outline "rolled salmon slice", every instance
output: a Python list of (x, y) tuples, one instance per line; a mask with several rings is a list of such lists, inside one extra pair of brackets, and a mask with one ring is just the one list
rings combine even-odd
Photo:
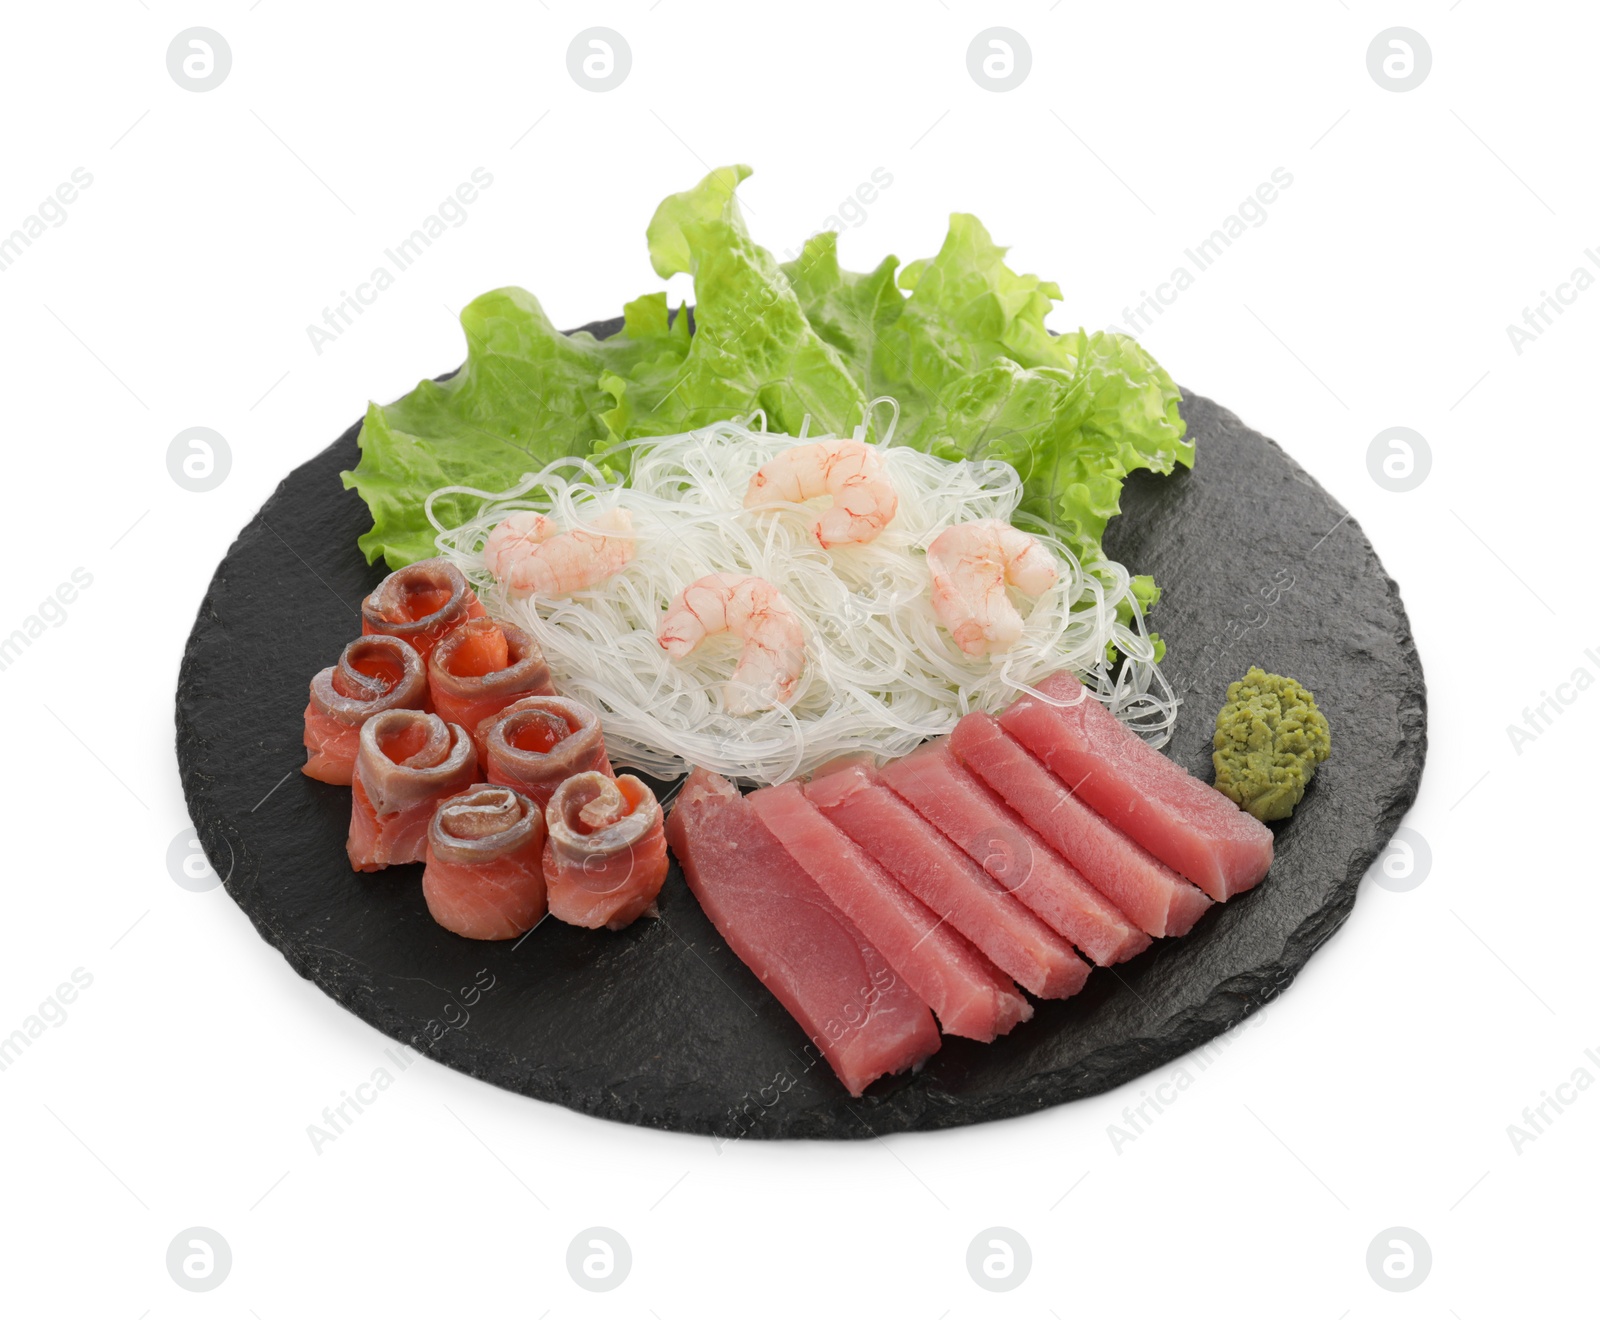
[(337, 664), (319, 672), (311, 679), (308, 705), (304, 714), (304, 742), (308, 756), (302, 773), (320, 781), (337, 785), (351, 784), (359, 748), (361, 726), (374, 715), (393, 708), (424, 709), (428, 706), (428, 688), (421, 656), (403, 639), (380, 635), (359, 637), (344, 648)]
[(615, 779), (597, 771), (588, 771), (566, 778), (551, 796), (546, 811), (547, 839), (544, 854), (544, 870), (551, 915), (566, 923), (591, 928), (622, 929), (643, 914), (656, 914), (655, 900), (667, 875), (668, 861), (661, 808), (650, 788), (635, 776), (625, 774)]
[(826, 819), (795, 782), (757, 790), (748, 799), (757, 816), (828, 897), (878, 949), (893, 970), (932, 1008), (944, 1032), (988, 1042), (1032, 1017), (1033, 1007), (1007, 978), (966, 939), (901, 886), (862, 849)]
[(544, 807), (562, 782), (576, 774), (594, 770), (609, 778), (612, 769), (605, 749), (599, 716), (593, 709), (572, 699), (553, 696), (524, 697), (481, 723), (476, 730), (476, 742), (483, 746), (487, 781), (518, 788)]
[(805, 796), (912, 894), (948, 922), (1005, 973), (1030, 992), (1045, 998), (1066, 998), (1081, 990), (1090, 970), (1073, 948), (887, 787), (863, 764), (858, 763), (808, 782)]
[(475, 735), (481, 724), (521, 698), (536, 695), (556, 695), (542, 650), (527, 632), (510, 624), (498, 623), (485, 617), (470, 619), (451, 631), (434, 649), (427, 663), (427, 677), (433, 708), (442, 718), (472, 731), (480, 763), (486, 762), (486, 747)]
[(1253, 887), (1266, 875), (1273, 858), (1273, 832), (1208, 784), (1192, 776), (1125, 727), (1069, 673), (1062, 670), (1036, 686), (1046, 699), (1023, 695), (999, 716), (1001, 726), (1039, 759), (1080, 798), (1122, 832), (1218, 902)]
[(731, 949), (791, 1015), (851, 1095), (859, 1097), (875, 1079), (917, 1067), (941, 1045), (930, 1010), (892, 970), (876, 948), (830, 900), (759, 819), (747, 799), (727, 780), (698, 767), (689, 775), (667, 819), (666, 834), (693, 894)]
[(1208, 896), (1135, 843), (1079, 799), (986, 713), (973, 712), (959, 720), (949, 743), (957, 758), (998, 794), (1097, 889), (1142, 929), (1153, 936), (1180, 936), (1187, 933), (1212, 904)]
[(479, 783), (437, 805), (429, 827), (422, 893), (435, 922), (466, 939), (499, 940), (515, 938), (532, 929), (548, 910), (542, 856), (545, 839), (544, 817), (537, 804), (512, 788)]
[(428, 829), (437, 803), (472, 784), (476, 778), (476, 759), (471, 740), (459, 725), (448, 725), (433, 713), (397, 708), (372, 717), (362, 727), (361, 742), (352, 783), (352, 812), (347, 852), (354, 870), (366, 871), (426, 860)]
[(434, 647), (448, 634), (467, 620), (485, 615), (484, 607), (460, 570), (442, 557), (415, 562), (388, 575), (362, 603), (363, 633), (397, 636), (410, 643), (426, 663)]
[(956, 760), (945, 739), (931, 742), (879, 771), (884, 782), (1029, 909), (1096, 963), (1109, 965), (1129, 959), (1149, 946), (1150, 939), (1070, 865), (1000, 799)]

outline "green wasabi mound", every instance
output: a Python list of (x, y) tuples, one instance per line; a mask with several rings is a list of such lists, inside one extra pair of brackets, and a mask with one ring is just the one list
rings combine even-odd
[(1331, 749), (1329, 725), (1310, 692), (1293, 679), (1252, 667), (1244, 678), (1229, 685), (1226, 702), (1217, 714), (1213, 758), (1216, 789), (1263, 822), (1287, 818), (1301, 801), (1318, 764), (1328, 758)]

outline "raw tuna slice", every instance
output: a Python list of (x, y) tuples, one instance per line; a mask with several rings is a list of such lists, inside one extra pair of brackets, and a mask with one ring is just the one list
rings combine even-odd
[(541, 858), (545, 839), (544, 818), (537, 804), (512, 788), (479, 784), (438, 804), (429, 827), (423, 894), (433, 920), (450, 931), (470, 939), (497, 940), (515, 938), (531, 930), (546, 913), (546, 889)]
[(1044, 998), (1067, 998), (1083, 987), (1090, 969), (1060, 937), (862, 765), (857, 764), (808, 782), (804, 793), (830, 821), (864, 849), (885, 870), (1027, 990)]
[(959, 720), (949, 740), (953, 752), (1094, 886), (1143, 930), (1156, 937), (1185, 935), (1211, 905), (1211, 899), (1110, 824), (1078, 798), (987, 714), (975, 711)]
[(879, 771), (883, 781), (1049, 926), (1103, 966), (1127, 960), (1149, 946), (1149, 937), (1132, 923), (1060, 857), (1004, 803), (957, 761), (943, 738), (927, 744)]
[(642, 914), (656, 915), (655, 900), (667, 875), (668, 863), (661, 808), (649, 787), (633, 775), (622, 775), (615, 780), (595, 770), (567, 777), (550, 797), (546, 810), (548, 836), (543, 860), (551, 916), (575, 926), (621, 930)]
[(460, 570), (442, 557), (415, 562), (388, 575), (362, 602), (363, 634), (393, 635), (408, 641), (426, 663), (434, 647), (450, 632), (468, 620), (485, 615), (485, 609)]
[(808, 801), (797, 783), (791, 782), (753, 792), (748, 800), (760, 819), (840, 910), (870, 939), (896, 973), (932, 1008), (944, 1032), (988, 1042), (1032, 1016), (1033, 1008), (1014, 985), (964, 938), (907, 891)]
[(1219, 902), (1253, 887), (1265, 876), (1274, 856), (1272, 831), (1212, 787), (1192, 776), (1127, 729), (1069, 673), (1063, 670), (1037, 686), (1050, 701), (1024, 695), (999, 716), (1004, 729), (1041, 759), (1070, 789), (1124, 833)]
[(877, 1078), (917, 1066), (940, 1047), (939, 1034), (928, 1008), (892, 970), (873, 946), (830, 901), (759, 820), (747, 800), (726, 779), (696, 768), (684, 783), (666, 823), (666, 835), (697, 900), (730, 947), (790, 1013), (851, 1095), (858, 1096)]
[[(522, 629), (485, 618), (471, 619), (449, 633), (433, 650), (426, 670), (433, 708), (442, 718), (472, 731), (517, 700), (532, 695), (554, 695), (549, 669), (538, 643)], [(480, 762), (485, 760), (485, 746), (474, 738)]]
[(465, 730), (427, 712), (399, 709), (376, 714), (362, 726), (361, 745), (352, 782), (352, 815), (346, 850), (354, 870), (367, 871), (425, 860), (428, 832), (436, 804), (470, 786), (476, 778), (476, 756)]
[(386, 709), (405, 708), (427, 709), (429, 696), (424, 664), (413, 648), (402, 639), (380, 635), (359, 637), (344, 648), (337, 665), (323, 669), (311, 679), (308, 705), (304, 714), (304, 742), (308, 755), (303, 774), (323, 782), (339, 785), (351, 784), (363, 723)]

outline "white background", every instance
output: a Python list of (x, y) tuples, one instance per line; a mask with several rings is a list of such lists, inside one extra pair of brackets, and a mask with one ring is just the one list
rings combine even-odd
[[(1506, 329), (1600, 245), (1591, 6), (1460, 0), (1225, 5), (1038, 3), (345, 5), (108, 0), (101, 5), (7, 5), (0, 48), (0, 236), (82, 166), (94, 182), (0, 278), (7, 570), (0, 578), (1, 635), (81, 566), (94, 582), (0, 679), (6, 735), (7, 917), (0, 931), (0, 1034), (21, 1026), (77, 967), (94, 981), (0, 1078), (5, 1142), (0, 1310), (66, 1316), (522, 1316), (881, 1315), (1505, 1316), (1592, 1310), (1592, 1199), (1600, 1094), (1589, 1090), (1518, 1150), (1506, 1128), (1600, 1051), (1592, 987), (1594, 741), (1600, 696), (1586, 690), (1519, 753), (1506, 728), (1600, 649), (1592, 573), (1594, 372), (1600, 292), (1585, 292), (1519, 354)], [(522, 283), (566, 326), (606, 315), (653, 287), (642, 231), (658, 199), (735, 160), (757, 167), (741, 194), (758, 241), (791, 250), (881, 165), (894, 180), (840, 243), (847, 266), (932, 254), (952, 209), (976, 211), (1023, 268), (1063, 284), (1058, 328), (1113, 323), (1281, 165), (1294, 183), (1143, 338), (1174, 376), (1282, 442), (1361, 522), (1403, 588), (1430, 682), (1430, 762), (1408, 824), (1431, 845), (1432, 872), (1410, 893), (1364, 884), (1352, 918), (1295, 982), (1139, 1139), (1115, 1151), (1107, 1129), (1157, 1078), (1019, 1121), (854, 1145), (731, 1145), (607, 1124), (501, 1092), (420, 1059), (337, 1142), (314, 1153), (305, 1128), (382, 1063), (386, 1040), (294, 975), (221, 890), (192, 894), (168, 877), (167, 845), (188, 824), (174, 766), (172, 696), (180, 652), (213, 566), (277, 481), (362, 413), (462, 358), (453, 312), (483, 289)], [(480, 165), (494, 177), (470, 213), (320, 356), (305, 330)], [(563, 1266), (573, 1234), (599, 1223), (627, 1236), (633, 1273), (609, 1295), (580, 1291)], [(1010, 1294), (981, 1292), (964, 1268), (968, 1242), (994, 1224), (1031, 1241), (1033, 1274)], [(164, 1267), (168, 1242), (194, 1224), (224, 1235), (235, 1263), (218, 1291), (181, 1292)], [(1364, 1265), (1369, 1241), (1398, 1224), (1427, 1238), (1433, 1273), (1416, 1292), (1381, 1291)], [(198, 495), (168, 477), (166, 446), (187, 426), (215, 427), (233, 452), (227, 481)], [(1033, 71), (1014, 92), (985, 91), (966, 71), (968, 43), (994, 23), (1024, 34)], [(625, 35), (634, 67), (617, 90), (596, 95), (567, 74), (568, 42), (594, 24)], [(1418, 29), (1434, 53), (1427, 81), (1397, 95), (1368, 75), (1367, 45), (1393, 24)], [(1434, 463), (1420, 488), (1392, 494), (1368, 476), (1368, 443), (1396, 424), (1424, 434)], [(225, 35), (234, 66), (217, 89), (196, 95), (168, 76), (167, 45), (194, 24)]]

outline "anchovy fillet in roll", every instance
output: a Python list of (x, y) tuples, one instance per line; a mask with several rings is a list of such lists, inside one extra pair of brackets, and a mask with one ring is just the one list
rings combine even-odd
[(423, 893), (433, 920), (452, 932), (470, 939), (499, 940), (519, 937), (535, 925), (546, 913), (546, 885), (541, 864), (546, 834), (544, 817), (537, 803), (513, 788), (479, 783), (437, 805), (429, 827)]
[(389, 710), (371, 718), (363, 725), (353, 781), (352, 815), (347, 850), (353, 869), (365, 871), (425, 860), (428, 829), (437, 803), (471, 785), (477, 778), (476, 753), (464, 728), (447, 723), (434, 714), (415, 710)]
[(374, 635), (358, 638), (345, 647), (336, 665), (323, 669), (311, 680), (309, 701), (304, 714), (304, 742), (308, 754), (303, 774), (329, 784), (350, 785), (362, 727), (369, 718), (390, 709), (422, 709), (428, 705), (428, 682), (422, 659), (408, 642), (392, 636)]
[(647, 785), (630, 774), (615, 778), (591, 770), (566, 779), (551, 798), (546, 810), (547, 840), (544, 853), (544, 870), (551, 915), (564, 922), (589, 928), (622, 929), (646, 911), (655, 916), (655, 901), (667, 874), (668, 862), (661, 807)]
[(484, 750), (485, 777), (489, 782), (518, 788), (544, 806), (564, 779), (586, 771), (598, 771), (609, 777), (612, 770), (604, 745), (599, 716), (594, 710), (574, 700), (553, 696), (534, 696), (517, 701), (478, 726), (475, 739)]
[[(449, 633), (437, 646), (428, 660), (428, 683), (434, 710), (443, 718), (475, 732), (482, 722), (517, 700), (532, 695), (555, 695), (549, 668), (535, 640), (522, 629), (485, 618), (471, 619)], [(481, 760), (484, 750), (480, 742), (478, 749)]]
[(449, 633), (470, 619), (484, 617), (485, 609), (459, 569), (441, 557), (415, 562), (388, 575), (362, 603), (363, 633), (397, 636), (409, 642), (426, 662), (434, 647)]

